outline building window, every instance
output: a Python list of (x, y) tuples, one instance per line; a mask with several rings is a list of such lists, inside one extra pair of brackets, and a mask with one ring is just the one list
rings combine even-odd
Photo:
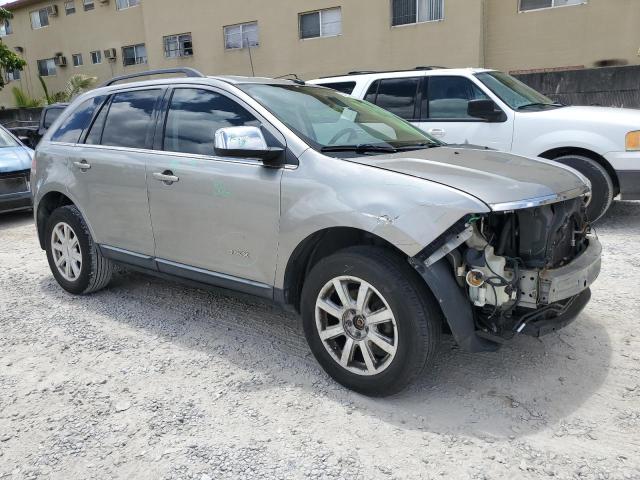
[(444, 19), (444, 0), (392, 0), (392, 26), (396, 26), (434, 21), (439, 21)]
[(5, 19), (5, 21), (0, 23), (0, 37), (3, 37), (9, 35), (13, 33), (12, 25), (9, 19)]
[(140, 4), (140, 0), (116, 0), (116, 8), (117, 10), (121, 10), (137, 6)]
[(299, 21), (300, 39), (324, 37), (341, 35), (342, 31), (341, 7), (305, 13), (299, 15)]
[(102, 52), (100, 51), (92, 51), (91, 53), (90, 51), (92, 65), (93, 64), (101, 64), (102, 62)]
[(520, 11), (536, 10), (539, 9), (557, 7), (572, 5), (584, 4), (588, 2), (585, 0), (520, 0)]
[(66, 0), (64, 4), (65, 11), (66, 15), (70, 15), (76, 13), (75, 2), (75, 0)]
[(138, 45), (123, 47), (122, 51), (123, 53), (123, 62), (124, 66), (127, 66), (139, 64), (147, 64), (147, 55), (146, 48), (145, 44), (138, 44)]
[(56, 69), (55, 60), (52, 58), (49, 59), (37, 60), (38, 71), (39, 75), (44, 77), (45, 76), (56, 76)]
[(94, 9), (95, 7), (94, 0), (83, 0), (83, 7), (84, 11), (89, 11)]
[(163, 37), (165, 57), (171, 58), (185, 56), (192, 56), (193, 52), (192, 37), (190, 33), (167, 36)]
[(20, 80), (21, 76), (21, 74), (20, 70), (11, 70), (6, 72), (6, 79), (7, 83), (11, 81), (13, 81)]
[(83, 61), (82, 54), (72, 54), (72, 58), (73, 64), (74, 67), (78, 67), (83, 65)]
[(31, 24), (33, 29), (37, 29), (45, 27), (49, 25), (49, 19), (48, 12), (46, 8), (30, 12), (31, 20)]
[(224, 27), (224, 31), (225, 49), (238, 49), (250, 47), (255, 47), (259, 45), (259, 34), (257, 21)]

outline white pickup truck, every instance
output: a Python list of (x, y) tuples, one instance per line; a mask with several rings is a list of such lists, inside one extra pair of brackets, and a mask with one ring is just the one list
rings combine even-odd
[(449, 144), (472, 144), (531, 157), (540, 157), (573, 167), (589, 179), (592, 185), (592, 197), (587, 209), (590, 220), (596, 220), (605, 214), (615, 196), (620, 195), (622, 199), (640, 199), (640, 110), (598, 107), (566, 106), (555, 102), (506, 73), (485, 69), (447, 69), (423, 67), (408, 71), (386, 72), (354, 72), (349, 75), (312, 80), (307, 83), (330, 87), (352, 96), (372, 102), (413, 123), (431, 135)]

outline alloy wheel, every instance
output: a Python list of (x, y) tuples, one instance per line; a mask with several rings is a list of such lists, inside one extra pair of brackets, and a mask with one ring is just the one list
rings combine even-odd
[(61, 276), (66, 280), (70, 282), (77, 280), (81, 273), (82, 269), (82, 253), (78, 237), (71, 226), (64, 222), (57, 223), (52, 231), (51, 246), (54, 262), (57, 269)]
[(359, 278), (351, 276), (341, 276), (332, 279), (321, 289), (316, 301), (315, 316), (317, 330), (324, 347), (336, 362), (350, 372), (367, 376), (379, 374), (389, 366), (395, 357), (398, 346), (398, 334), (396, 321), (390, 306), (377, 289), (367, 282)]

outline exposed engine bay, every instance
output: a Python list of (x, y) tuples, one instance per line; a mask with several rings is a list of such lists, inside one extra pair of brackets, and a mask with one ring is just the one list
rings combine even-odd
[(569, 309), (573, 300), (595, 280), (599, 272), (601, 248), (598, 241), (590, 242), (590, 227), (586, 219), (584, 198), (577, 198), (561, 202), (525, 209), (471, 216), (464, 219), (428, 253), (423, 263), (428, 266), (446, 257), (452, 268), (459, 287), (464, 290), (473, 307), (476, 325), (479, 331), (491, 336), (507, 339), (524, 330), (528, 325), (556, 317)]

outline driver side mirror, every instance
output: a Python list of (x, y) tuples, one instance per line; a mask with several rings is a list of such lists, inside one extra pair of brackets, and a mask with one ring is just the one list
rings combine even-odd
[(506, 116), (493, 100), (487, 99), (480, 99), (476, 100), (471, 100), (468, 102), (467, 113), (470, 117), (484, 119), (488, 122), (502, 122), (506, 121)]
[(274, 166), (282, 165), (284, 156), (284, 149), (276, 147), (269, 147), (260, 128), (253, 126), (238, 126), (236, 127), (226, 127), (218, 129), (215, 133), (214, 146), (215, 154), (220, 156), (242, 158), (256, 158), (261, 160), (266, 164)]

